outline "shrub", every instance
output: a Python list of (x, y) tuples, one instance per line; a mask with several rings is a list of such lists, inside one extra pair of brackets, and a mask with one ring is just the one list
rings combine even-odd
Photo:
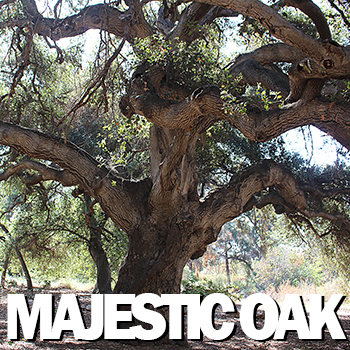
[(224, 286), (220, 286), (216, 284), (212, 281), (206, 278), (200, 279), (194, 275), (190, 275), (189, 279), (182, 281), (182, 293), (187, 294), (199, 294), (204, 297), (208, 296), (210, 294), (215, 293), (219, 293), (224, 294), (232, 298), (239, 299), (240, 297), (236, 286), (228, 284)]

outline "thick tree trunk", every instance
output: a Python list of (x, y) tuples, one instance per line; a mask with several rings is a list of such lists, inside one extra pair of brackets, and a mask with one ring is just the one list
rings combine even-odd
[(130, 237), (128, 253), (121, 267), (117, 284), (113, 293), (127, 293), (138, 294), (142, 293), (169, 294), (180, 293), (181, 287), (182, 272), (184, 267), (191, 255), (190, 247), (186, 247), (186, 232), (180, 232), (174, 228), (167, 230), (163, 229), (160, 224), (158, 227), (151, 227), (144, 225), (140, 225), (137, 230)]

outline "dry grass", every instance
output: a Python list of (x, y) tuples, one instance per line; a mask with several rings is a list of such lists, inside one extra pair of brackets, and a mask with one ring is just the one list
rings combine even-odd
[(294, 286), (289, 283), (285, 283), (277, 288), (272, 287), (265, 292), (278, 302), (282, 304), (287, 294), (296, 294), (302, 296), (305, 303), (306, 309), (308, 309), (308, 302), (310, 299), (310, 295), (315, 294), (319, 294), (324, 296), (326, 301), (334, 294), (341, 294), (346, 295), (347, 298), (345, 300), (342, 304), (341, 309), (346, 313), (350, 312), (350, 303), (349, 292), (346, 291), (344, 287), (339, 280), (335, 280), (325, 284), (321, 286), (310, 285), (306, 283), (302, 283), (298, 286)]

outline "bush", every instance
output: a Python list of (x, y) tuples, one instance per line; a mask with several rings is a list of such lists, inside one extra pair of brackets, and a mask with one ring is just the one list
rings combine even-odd
[(273, 287), (277, 289), (281, 286), (285, 284), (296, 287), (304, 283), (318, 286), (325, 282), (327, 278), (324, 273), (322, 264), (317, 259), (316, 261), (304, 251), (292, 248), (293, 247), (283, 247), (279, 246), (271, 250), (266, 257), (258, 261), (255, 261), (253, 265), (255, 283), (259, 289), (265, 291)]
[(240, 298), (237, 292), (237, 287), (233, 285), (220, 286), (216, 284), (212, 281), (206, 278), (200, 279), (194, 275), (191, 275), (188, 280), (184, 280), (182, 283), (182, 294), (199, 294), (203, 297), (210, 295), (208, 294), (219, 293), (224, 294), (230, 297), (230, 298), (234, 298), (238, 299)]

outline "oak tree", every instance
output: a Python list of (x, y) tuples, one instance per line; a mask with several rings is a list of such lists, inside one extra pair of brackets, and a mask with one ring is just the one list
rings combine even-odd
[[(214, 188), (201, 187), (196, 152), (199, 144), (203, 145), (207, 130), (224, 121), (233, 133), (241, 132), (251, 145), (269, 141), (294, 128), (311, 125), (329, 134), (347, 150), (350, 146), (350, 108), (345, 87), (350, 75), (350, 46), (346, 46), (347, 39), (337, 42), (323, 12), (310, 0), (287, 0), (266, 4), (258, 0), (204, 0), (197, 2), (173, 1), (129, 0), (87, 5), (78, 4), (68, 9), (63, 0), (47, 3), (48, 11), (40, 11), (35, 0), (1, 0), (0, 29), (3, 39), (10, 49), (2, 68), (3, 81), (1, 103), (0, 144), (11, 148), (12, 159), (3, 166), (1, 180), (31, 170), (30, 185), (53, 179), (65, 186), (76, 186), (75, 195), (85, 194), (94, 198), (111, 220), (127, 234), (129, 239), (128, 253), (120, 270), (114, 293), (179, 293), (182, 271), (188, 260), (200, 257), (210, 243), (215, 241), (223, 225), (255, 207), (260, 208), (272, 203), (278, 213), (287, 213), (295, 219), (311, 224), (312, 219), (320, 218), (332, 224), (331, 234), (337, 237), (349, 248), (349, 221), (345, 208), (329, 202), (346, 204), (350, 191), (346, 175), (336, 184), (320, 175), (312, 180), (296, 176), (291, 170), (271, 159), (255, 161), (230, 174), (230, 179)], [(127, 43), (140, 58), (133, 74), (115, 77), (123, 86), (123, 96), (116, 97), (123, 115), (128, 118), (141, 117), (151, 123), (149, 135), (150, 175), (139, 180), (123, 176), (95, 159), (91, 154), (69, 141), (69, 122), (87, 102), (92, 103), (93, 92), (107, 90), (106, 78), (108, 71)], [(14, 99), (17, 91), (26, 94), (29, 87), (33, 92), (46, 83), (44, 73), (39, 71), (40, 62), (37, 38), (42, 38), (57, 54), (57, 61), (62, 62), (65, 58), (60, 47), (60, 39), (79, 36), (91, 29), (97, 29), (120, 41), (77, 104), (66, 106), (44, 104), (52, 97), (38, 94), (35, 100), (36, 106), (26, 110), (34, 121), (43, 116), (47, 121), (34, 124), (24, 118), (22, 101)], [(185, 52), (187, 61), (191, 60), (191, 45), (204, 39), (215, 20), (240, 16), (241, 20), (264, 34), (266, 39), (256, 42), (253, 51), (237, 56), (229, 65), (220, 68), (233, 89), (211, 84), (206, 80), (181, 81), (179, 76), (187, 76), (183, 64), (174, 69), (170, 66)], [(260, 107), (242, 95), (247, 84), (254, 85), (258, 83), (270, 92), (279, 92), (284, 102)], [(346, 3), (330, 0), (332, 16), (343, 23), (344, 29), (349, 25)], [(323, 87), (330, 82), (344, 87), (335, 101), (322, 97)], [(305, 26), (299, 25), (287, 14), (286, 7), (291, 7), (303, 14), (301, 23), (310, 23)], [(152, 60), (157, 48), (161, 48), (169, 56)], [(63, 122), (68, 128), (59, 135), (54, 127)], [(54, 108), (64, 109), (66, 118), (60, 119)], [(57, 86), (51, 87), (52, 95), (62, 82), (57, 76)], [(173, 62), (167, 61), (168, 57), (177, 57)]]

